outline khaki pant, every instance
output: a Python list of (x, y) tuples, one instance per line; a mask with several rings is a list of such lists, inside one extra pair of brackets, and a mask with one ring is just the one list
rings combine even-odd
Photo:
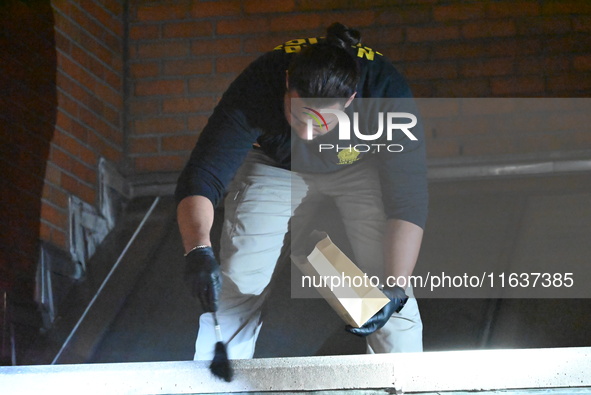
[[(342, 170), (327, 174), (304, 175), (275, 167), (270, 159), (256, 149), (250, 153), (229, 187), (225, 202), (225, 217), (221, 240), (220, 262), (223, 275), (222, 291), (217, 315), (227, 347), (229, 359), (249, 359), (254, 355), (256, 341), (262, 325), (261, 312), (269, 291), (273, 274), (289, 231), (292, 251), (305, 250), (305, 240), (311, 229), (306, 226), (318, 203), (328, 198), (333, 199), (338, 209), (354, 254), (353, 260), (367, 275), (383, 277), (382, 240), (385, 221), (379, 179), (370, 159), (346, 166)], [(416, 300), (411, 297), (400, 313), (395, 313), (384, 327), (367, 337), (367, 353), (408, 352), (422, 351), (422, 324)], [(216, 340), (212, 316), (208, 313), (201, 315), (196, 347), (195, 360), (211, 360)]]

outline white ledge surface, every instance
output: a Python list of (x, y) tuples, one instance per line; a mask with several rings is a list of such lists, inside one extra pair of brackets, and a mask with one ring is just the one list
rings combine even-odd
[(423, 393), (443, 391), (490, 391), (524, 389), (591, 389), (591, 347), (579, 348), (453, 351), (398, 354), (358, 355), (316, 357), (272, 358), (232, 361), (236, 376), (230, 384), (212, 377), (206, 361), (96, 364), (0, 367), (0, 391), (3, 395), (14, 394), (37, 394), (49, 392), (63, 394), (169, 394), (257, 392), (267, 391), (280, 392), (362, 389), (396, 389), (398, 393)]

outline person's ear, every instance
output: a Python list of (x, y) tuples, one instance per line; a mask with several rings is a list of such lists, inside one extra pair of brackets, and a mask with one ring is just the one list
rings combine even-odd
[(357, 92), (354, 92), (351, 96), (347, 101), (345, 105), (345, 108), (347, 108), (351, 103), (355, 97)]

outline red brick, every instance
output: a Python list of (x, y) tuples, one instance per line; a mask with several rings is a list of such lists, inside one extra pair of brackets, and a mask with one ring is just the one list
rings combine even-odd
[(464, 153), (468, 156), (493, 155), (516, 153), (535, 153), (572, 150), (578, 149), (581, 145), (581, 138), (588, 141), (584, 144), (589, 145), (589, 138), (590, 134), (579, 136), (561, 133), (556, 135), (548, 135), (544, 136), (533, 134), (522, 134), (496, 135), (484, 138), (478, 141), (474, 141), (468, 140), (464, 142)]
[(56, 127), (65, 131), (68, 132), (72, 131), (73, 127), (72, 126), (74, 122), (73, 118), (69, 115), (63, 112), (64, 111), (57, 111), (56, 120)]
[(85, 165), (77, 161), (73, 161), (73, 167), (72, 172), (75, 177), (82, 181), (92, 185), (96, 183), (97, 179), (96, 170)]
[(566, 33), (571, 31), (571, 20), (567, 17), (539, 17), (537, 18), (533, 18), (521, 19), (517, 25), (519, 34), (524, 35), (537, 35), (550, 34), (554, 35)]
[(164, 99), (162, 104), (164, 113), (185, 113), (196, 112), (211, 111), (215, 104), (215, 100), (210, 97), (193, 97), (191, 98), (178, 98)]
[(573, 28), (575, 31), (582, 32), (591, 32), (591, 16), (571, 16), (573, 23)]
[(503, 18), (510, 17), (512, 18), (526, 16), (538, 16), (541, 12), (541, 8), (539, 2), (527, 1), (508, 1), (504, 2), (487, 2), (486, 7), (486, 16), (490, 18)]
[(484, 3), (461, 3), (459, 4), (455, 4), (435, 6), (433, 9), (433, 16), (435, 21), (442, 22), (464, 20), (478, 19), (482, 17), (484, 13), (485, 5)]
[[(189, 14), (190, 6), (187, 2), (182, 4), (174, 4), (152, 5), (138, 6), (135, 15), (135, 20), (142, 21), (165, 21), (184, 18)], [(131, 13), (133, 18), (134, 13)]]
[(559, 1), (546, 1), (542, 2), (542, 13), (547, 15), (568, 14), (591, 14), (591, 3), (585, 0), (581, 0), (569, 1), (561, 0)]
[(459, 38), (460, 33), (458, 26), (439, 26), (435, 27), (410, 27), (406, 29), (406, 37), (409, 42), (423, 42), (427, 41), (429, 42), (451, 40)]
[(130, 140), (130, 154), (147, 153), (155, 153), (159, 151), (159, 139), (151, 137), (147, 138), (140, 138), (132, 137)]
[(240, 72), (246, 68), (250, 63), (256, 59), (256, 56), (232, 56), (228, 57), (218, 58), (216, 62), (216, 73), (236, 73)]
[(97, 23), (87, 15), (87, 13), (83, 11), (75, 5), (72, 6), (63, 11), (65, 15), (75, 23), (77, 27), (87, 32), (92, 36), (97, 39), (101, 38), (105, 32), (105, 27)]
[[(364, 29), (362, 37), (362, 42), (366, 45), (381, 53), (384, 48), (388, 47), (392, 44), (396, 44), (395, 47), (400, 48), (399, 43), (403, 42), (404, 38), (404, 29), (401, 27), (384, 27), (372, 29), (370, 28)], [(375, 46), (379, 44), (379, 47)]]
[(591, 70), (591, 55), (581, 55), (575, 57), (573, 63), (574, 61), (574, 66), (575, 70), (586, 71), (587, 71)]
[[(430, 127), (430, 122), (439, 118), (456, 117), (460, 112), (461, 101), (453, 99), (444, 98), (442, 99), (433, 99), (417, 100), (417, 106), (421, 116), (425, 119), (426, 125), (425, 123), (426, 128)], [(433, 134), (429, 132), (426, 135)]]
[(112, 88), (116, 90), (123, 90), (123, 75), (118, 72), (114, 72), (109, 69), (104, 69), (103, 77), (103, 81)]
[(78, 197), (82, 200), (90, 204), (94, 204), (96, 195), (96, 192), (94, 188), (81, 182), (77, 179), (66, 174), (62, 175), (62, 185), (63, 189)]
[(107, 66), (90, 53), (76, 45), (73, 45), (71, 49), (71, 56), (74, 61), (82, 66), (89, 71), (92, 75), (104, 80), (107, 75), (114, 73)]
[(477, 79), (467, 79), (445, 80), (439, 80), (435, 82), (435, 91), (433, 95), (435, 97), (450, 98), (457, 98), (486, 97), (490, 96), (490, 85), (488, 79), (481, 78)]
[(185, 80), (157, 80), (155, 81), (139, 81), (135, 82), (135, 94), (139, 96), (160, 95), (164, 95), (179, 94), (184, 92), (185, 88)]
[(259, 1), (261, 0), (243, 0), (244, 9), (245, 13), (249, 14), (262, 13), (288, 13), (294, 10), (295, 6), (295, 1), (293, 0)]
[(189, 42), (172, 41), (174, 42), (139, 43), (137, 46), (137, 55), (141, 58), (156, 58), (179, 57), (188, 55), (190, 46)]
[(322, 1), (314, 0), (298, 0), (296, 7), (296, 11), (309, 11), (326, 10), (330, 10), (335, 11), (350, 8), (349, 3), (341, 0), (326, 0)]
[(122, 108), (123, 102), (122, 92), (118, 91), (107, 85), (102, 83), (96, 83), (93, 88), (93, 91), (96, 97), (103, 100), (107, 104), (112, 106), (116, 108)]
[(457, 141), (443, 140), (434, 139), (426, 142), (427, 156), (429, 158), (446, 158), (458, 156), (460, 151), (459, 143)]
[(151, 62), (147, 62), (133, 63), (129, 66), (130, 68), (130, 73), (132, 78), (139, 79), (146, 77), (154, 77), (160, 74), (160, 63), (156, 61)]
[(89, 130), (93, 130), (102, 136), (106, 139), (114, 144), (119, 146), (123, 144), (123, 137), (121, 132), (112, 125), (108, 124), (105, 119), (104, 119), (94, 112), (88, 110), (84, 108), (80, 108), (80, 121), (87, 126)]
[(529, 74), (536, 75), (552, 75), (572, 69), (572, 57), (568, 54), (564, 55), (541, 57), (532, 57), (516, 59), (516, 70), (518, 74), (525, 75)]
[(122, 159), (122, 147), (116, 147), (111, 143), (107, 141), (104, 137), (94, 132), (90, 132), (88, 136), (88, 144), (94, 148), (98, 152), (109, 161), (115, 163), (119, 163)]
[(545, 82), (543, 76), (524, 76), (522, 77), (518, 77), (496, 78), (491, 81), (491, 88), (493, 96), (530, 96), (528, 97), (536, 96), (544, 92), (545, 88)]
[(196, 22), (180, 22), (170, 23), (164, 24), (163, 29), (163, 38), (174, 38), (183, 37), (188, 38), (210, 36), (213, 34), (213, 27), (211, 22), (201, 21)]
[(159, 114), (161, 109), (161, 99), (153, 100), (143, 100), (133, 99), (130, 103), (130, 108), (129, 110), (131, 114), (136, 114), (140, 115), (147, 114)]
[(462, 64), (460, 74), (466, 77), (474, 77), (495, 76), (508, 75), (513, 73), (515, 64), (513, 59), (509, 58), (509, 59), (502, 58), (500, 59), (488, 59), (484, 60), (467, 62)]
[(107, 59), (111, 57), (115, 54), (120, 54), (122, 49), (122, 40), (120, 36), (114, 36), (106, 29), (89, 18), (82, 12), (78, 10), (78, 15), (69, 15), (74, 21), (66, 19), (65, 17), (57, 19), (58, 25), (56, 21), (56, 30), (63, 32), (64, 35), (71, 38), (80, 45), (86, 48), (91, 52), (104, 55), (98, 55), (102, 59)]
[(76, 158), (77, 160), (81, 160), (89, 164), (94, 165), (97, 159), (96, 154), (86, 146), (80, 142), (72, 138), (66, 133), (56, 130), (54, 134), (53, 144), (70, 155), (69, 160), (73, 160), (64, 168), (73, 173), (73, 164), (74, 160), (72, 158)]
[(189, 79), (189, 93), (221, 93), (225, 91), (230, 84), (234, 80), (234, 76), (222, 75), (214, 75), (210, 76), (201, 76)]
[(72, 40), (68, 37), (67, 37), (61, 32), (57, 30), (56, 30), (54, 35), (55, 39), (55, 47), (58, 51), (63, 53), (66, 54), (70, 54), (70, 49), (72, 44)]
[(229, 54), (240, 53), (242, 44), (240, 38), (229, 38), (227, 39), (199, 40), (193, 41), (191, 45), (191, 51), (192, 55), (201, 56), (206, 55), (225, 54)]
[(319, 29), (323, 25), (323, 20), (319, 14), (314, 14), (310, 15), (306, 14), (289, 14), (285, 15), (281, 15), (271, 18), (270, 30), (271, 32), (290, 31), (295, 31), (315, 29)]
[(43, 202), (41, 206), (41, 218), (54, 225), (63, 229), (67, 229), (68, 223), (68, 218), (66, 212), (57, 208), (49, 203)]
[(482, 138), (482, 132), (486, 132), (484, 125), (476, 124), (472, 119), (464, 117), (464, 119), (460, 119), (459, 117), (452, 117), (450, 118), (434, 119), (430, 124), (428, 120), (428, 136), (432, 137), (434, 136), (433, 140), (446, 141), (462, 141), (468, 138)]
[(162, 149), (164, 152), (177, 151), (187, 151), (191, 149), (195, 144), (197, 140), (198, 136), (196, 133), (191, 135), (180, 135), (162, 138)]
[(52, 145), (50, 149), (49, 157), (49, 161), (54, 164), (58, 168), (66, 171), (71, 172), (72, 160), (74, 159), (56, 146)]
[(50, 241), (51, 237), (51, 235), (52, 227), (45, 222), (44, 221), (40, 221), (40, 225), (39, 234), (40, 239), (44, 241)]
[(579, 97), (581, 92), (587, 91), (591, 90), (591, 73), (569, 73), (550, 77), (547, 78), (547, 88), (549, 92), (558, 94), (563, 93), (566, 95), (571, 94), (575, 97)]
[(207, 74), (212, 72), (213, 68), (213, 64), (211, 60), (207, 59), (199, 59), (195, 60), (191, 59), (184, 59), (182, 60), (176, 60), (166, 61), (164, 64), (164, 75), (184, 75)]
[(544, 47), (545, 53), (554, 55), (558, 53), (587, 53), (591, 47), (591, 35), (578, 33), (574, 34), (559, 36), (551, 36), (546, 39), (544, 43)]
[(134, 121), (134, 134), (167, 134), (179, 132), (186, 130), (186, 121), (184, 117), (161, 117), (157, 118), (147, 118)]
[(45, 179), (45, 181), (51, 183), (55, 185), (59, 185), (61, 176), (61, 172), (59, 168), (57, 167), (52, 163), (48, 162), (46, 166)]
[(104, 26), (117, 36), (122, 37), (123, 33), (122, 12), (115, 14), (115, 16), (102, 7), (96, 2), (92, 1), (86, 1), (82, 0), (77, 3), (94, 18), (95, 18)]
[[(432, 7), (423, 5), (403, 5), (405, 6), (389, 7), (376, 10), (376, 15), (375, 26), (379, 26), (383, 25), (400, 27), (418, 24), (423, 24), (432, 23)], [(364, 36), (364, 32), (362, 32), (362, 40)]]
[(129, 36), (131, 40), (156, 39), (161, 38), (161, 24), (137, 24), (130, 26), (129, 31)]
[(191, 16), (197, 18), (204, 18), (222, 16), (236, 16), (241, 14), (241, 1), (237, 0), (228, 0), (202, 1), (192, 3)]
[[(411, 62), (424, 61), (428, 60), (430, 56), (431, 50), (428, 46), (420, 45), (403, 45), (397, 46), (395, 45), (391, 48), (380, 49), (380, 51), (385, 57), (394, 62), (399, 62), (406, 63)], [(409, 67), (413, 67), (410, 64)]]
[(491, 21), (481, 21), (466, 23), (462, 28), (462, 33), (463, 37), (468, 38), (499, 37), (512, 36), (516, 35), (516, 27), (514, 22), (510, 20), (493, 20)]
[[(345, 11), (334, 16), (334, 20), (344, 24), (344, 25), (353, 27), (357, 29), (360, 29), (364, 27), (371, 26), (375, 25), (376, 16), (376, 12), (372, 10), (362, 11), (350, 11)], [(327, 28), (333, 21), (325, 23)]]
[(85, 70), (77, 63), (69, 58), (65, 56), (58, 56), (57, 60), (58, 64), (58, 70), (61, 68), (67, 76), (68, 75), (72, 79), (78, 82), (91, 90), (94, 84), (95, 77), (91, 75)]
[(112, 14), (115, 15), (122, 15), (124, 11), (123, 3), (119, 0), (101, 0), (101, 6), (103, 7)]
[(209, 117), (204, 115), (193, 115), (188, 118), (188, 130), (194, 132), (199, 132), (204, 128), (207, 123)]
[(259, 18), (228, 19), (218, 21), (216, 27), (216, 33), (220, 35), (234, 35), (241, 34), (264, 33), (269, 31), (269, 19), (261, 17)]
[(458, 68), (456, 64), (447, 62), (445, 63), (441, 62), (437, 64), (431, 63), (418, 63), (408, 67), (405, 73), (407, 78), (411, 80), (432, 79), (452, 79), (458, 77)]
[(64, 250), (67, 248), (68, 244), (68, 238), (65, 230), (57, 229), (52, 229), (50, 243), (51, 243), (61, 249)]
[(284, 33), (280, 34), (274, 33), (276, 34), (271, 34), (265, 35), (244, 39), (243, 52), (246, 53), (251, 53), (260, 54), (272, 50), (278, 46), (294, 38), (291, 33)]
[(433, 97), (433, 83), (431, 82), (425, 82), (423, 81), (419, 82), (413, 81), (410, 85), (412, 91), (414, 96), (417, 97)]
[[(471, 122), (492, 121), (496, 128), (496, 126), (500, 119), (518, 114), (520, 109), (521, 100), (498, 98), (489, 98), (491, 99), (479, 100), (464, 100), (461, 104), (461, 115), (458, 119), (459, 123), (467, 119)], [(486, 115), (485, 119), (480, 120), (482, 115)], [(492, 118), (487, 115), (491, 115), (498, 116)], [(488, 123), (483, 123), (484, 125), (488, 125)]]
[(159, 155), (161, 156), (139, 157), (134, 159), (134, 167), (138, 173), (148, 172), (169, 171), (178, 171), (182, 169), (187, 161), (187, 157), (184, 155)]
[(470, 42), (470, 41), (439, 44), (433, 47), (432, 54), (434, 59), (477, 58), (512, 56), (521, 56), (542, 53), (542, 45), (540, 40), (534, 39), (517, 39), (511, 38), (509, 39), (496, 39), (492, 41), (480, 42)]

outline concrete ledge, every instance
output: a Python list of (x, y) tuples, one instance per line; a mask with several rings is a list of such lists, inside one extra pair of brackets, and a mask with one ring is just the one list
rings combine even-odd
[(212, 377), (206, 361), (34, 366), (0, 367), (0, 386), (3, 394), (36, 394), (56, 391), (61, 394), (161, 394), (263, 392), (280, 393), (318, 391), (376, 390), (368, 393), (430, 393), (444, 391), (455, 391), (519, 393), (539, 389), (553, 390), (557, 393), (581, 393), (591, 389), (591, 347), (578, 348), (464, 351), (429, 352), (412, 354), (389, 354), (259, 359), (234, 361), (235, 378), (230, 384)]
[[(428, 159), (428, 178), (432, 181), (450, 181), (464, 179), (477, 179), (514, 176), (533, 176), (591, 172), (591, 150), (581, 150), (564, 153), (556, 152), (534, 154), (506, 155), (491, 157), (465, 157), (441, 159)], [(150, 196), (166, 196), (173, 195), (178, 176), (174, 171), (166, 173), (153, 173), (132, 177), (128, 181), (133, 197)]]

